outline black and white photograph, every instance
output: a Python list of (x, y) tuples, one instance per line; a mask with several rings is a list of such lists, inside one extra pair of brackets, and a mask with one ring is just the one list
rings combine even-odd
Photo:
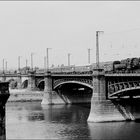
[(140, 1), (117, 1), (67, 0), (18, 0), (14, 1), (10, 0), (0, 0), (0, 140), (135, 140), (140, 140)]

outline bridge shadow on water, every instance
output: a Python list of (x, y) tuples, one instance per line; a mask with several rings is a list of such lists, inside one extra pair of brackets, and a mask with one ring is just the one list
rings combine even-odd
[(87, 119), (90, 111), (90, 105), (88, 104), (84, 104), (82, 105), (78, 104), (74, 104), (72, 105), (50, 105), (52, 106), (46, 105), (42, 106), (44, 115), (45, 118), (44, 118), (46, 121), (66, 123), (80, 123), (84, 121), (85, 123)]
[(121, 98), (123, 99), (113, 100), (112, 101), (116, 107), (117, 107), (120, 112), (124, 117), (124, 119), (125, 117), (128, 122), (129, 120), (130, 119), (126, 118), (126, 113), (128, 117), (129, 116), (133, 121), (138, 122), (140, 121), (140, 106), (139, 108), (140, 104), (140, 98)]
[(46, 105), (42, 106), (44, 115), (45, 122), (50, 122), (53, 124), (55, 124), (55, 127), (53, 131), (55, 131), (57, 128), (58, 127), (57, 133), (59, 134), (58, 138), (57, 136), (58, 140), (60, 135), (61, 138), (60, 139), (64, 139), (69, 140), (73, 139), (74, 140), (91, 140), (88, 127), (87, 120), (89, 115), (90, 109), (90, 104), (68, 104), (66, 105), (50, 105), (52, 106)]

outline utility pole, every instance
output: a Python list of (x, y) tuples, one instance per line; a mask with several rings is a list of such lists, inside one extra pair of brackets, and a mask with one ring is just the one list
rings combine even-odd
[(20, 71), (20, 60), (21, 56), (18, 56), (18, 71)]
[(31, 53), (31, 70), (33, 70), (33, 53)]
[(3, 60), (3, 75), (4, 73), (4, 58)]
[(70, 66), (70, 55), (72, 54), (68, 53), (68, 66)]
[(49, 68), (49, 49), (52, 49), (50, 48), (46, 48), (46, 72)]
[(96, 31), (96, 68), (99, 69), (99, 34), (104, 32), (102, 31)]
[(90, 53), (91, 49), (89, 47), (88, 49), (88, 64), (90, 64)]
[(27, 73), (27, 72), (28, 60), (26, 58), (25, 64), (26, 68), (25, 66), (25, 73)]
[(6, 68), (5, 69), (7, 73), (7, 60), (6, 62)]
[(44, 71), (46, 71), (46, 55), (44, 58)]
[(25, 64), (26, 62), (26, 69), (28, 65), (28, 61), (27, 58)]

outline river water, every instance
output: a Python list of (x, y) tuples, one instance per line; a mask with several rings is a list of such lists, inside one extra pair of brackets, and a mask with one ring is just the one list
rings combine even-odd
[(8, 102), (6, 105), (6, 138), (9, 139), (47, 139), (52, 140), (50, 139), (71, 140), (83, 140), (106, 139), (140, 139), (140, 122), (130, 122), (98, 123), (87, 123), (87, 119), (90, 111), (90, 106), (86, 105), (51, 105), (41, 106), (40, 102), (15, 102), (17, 103)]

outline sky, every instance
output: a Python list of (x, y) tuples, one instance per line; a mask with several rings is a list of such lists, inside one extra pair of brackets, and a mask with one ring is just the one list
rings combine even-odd
[(104, 33), (99, 35), (100, 61), (111, 61), (125, 58), (130, 57), (140, 57), (140, 2), (138, 1), (69, 1), (10, 1), (1, 1), (0, 4), (0, 69), (2, 69), (2, 65), (3, 59), (7, 61), (7, 65), (8, 69), (14, 68), (14, 69), (18, 68), (18, 56), (22, 57), (20, 58), (20, 67), (25, 67), (26, 63), (26, 58), (28, 61), (28, 65), (31, 66), (31, 53), (33, 53), (33, 66), (36, 66), (42, 68), (44, 67), (44, 57), (46, 54), (46, 48), (52, 48), (49, 51), (49, 63), (50, 67), (52, 64), (56, 66), (63, 64), (68, 66), (68, 53), (71, 53), (70, 60), (71, 65), (88, 65), (88, 48), (92, 49), (91, 50), (91, 63), (95, 63), (96, 59), (96, 31), (104, 31)]

